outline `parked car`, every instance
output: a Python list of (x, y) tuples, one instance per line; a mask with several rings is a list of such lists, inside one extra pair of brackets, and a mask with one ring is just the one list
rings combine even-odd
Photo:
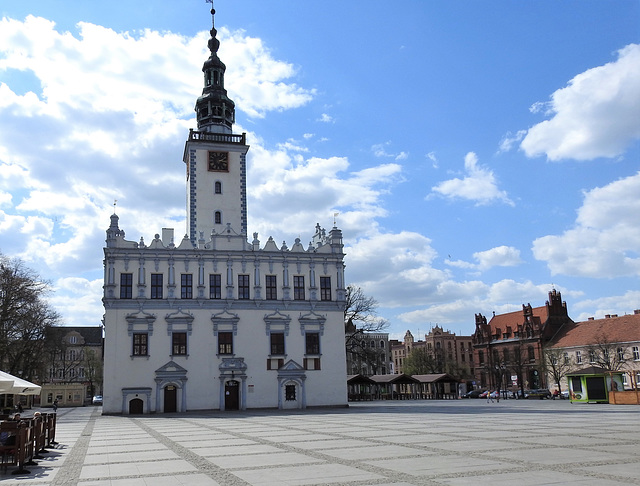
[(103, 399), (102, 395), (97, 395), (93, 397), (92, 402), (93, 405), (102, 405), (103, 401)]
[(563, 390), (560, 395), (562, 399), (569, 399), (570, 395), (568, 390)]
[(462, 398), (479, 398), (480, 396), (485, 390), (472, 390), (462, 395)]
[(534, 390), (530, 390), (528, 394), (530, 398), (537, 398), (541, 399), (550, 398), (552, 397), (550, 390), (546, 389), (532, 389)]

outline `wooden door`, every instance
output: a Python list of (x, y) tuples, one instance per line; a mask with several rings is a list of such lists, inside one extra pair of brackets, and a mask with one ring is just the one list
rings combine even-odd
[(239, 382), (234, 380), (230, 380), (225, 383), (225, 410), (239, 410)]
[(164, 413), (172, 413), (177, 411), (177, 392), (176, 387), (172, 385), (169, 385), (164, 388)]

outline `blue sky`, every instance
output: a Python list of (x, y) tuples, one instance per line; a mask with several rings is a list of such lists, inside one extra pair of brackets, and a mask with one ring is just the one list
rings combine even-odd
[[(418, 337), (437, 324), (456, 333), (471, 334), (475, 315), (516, 311), (524, 304), (543, 305), (552, 287), (561, 291), (574, 321), (640, 309), (640, 1), (568, 1), (562, 2), (350, 1), (298, 2), (246, 0), (216, 0), (221, 59), (227, 65), (226, 88), (237, 107), (235, 132), (247, 132), (249, 143), (249, 232), (292, 244), (296, 237), (309, 241), (317, 222), (329, 229), (335, 212), (346, 242), (346, 278), (378, 301), (392, 337), (402, 337), (407, 329)], [(115, 0), (105, 4), (81, 1), (3, 2), (0, 10), (0, 251), (23, 259), (55, 286), (51, 299), (69, 325), (96, 325), (102, 317), (102, 247), (114, 201), (128, 239), (151, 238), (165, 226), (184, 232), (185, 187), (182, 151), (189, 128), (195, 128), (193, 106), (201, 91), (210, 17), (204, 0), (129, 2)]]

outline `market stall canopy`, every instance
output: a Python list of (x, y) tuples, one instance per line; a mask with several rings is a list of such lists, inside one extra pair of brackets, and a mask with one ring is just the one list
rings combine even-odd
[(39, 395), (41, 391), (41, 387), (28, 381), (22, 379), (0, 370), (0, 394), (8, 394), (31, 395)]

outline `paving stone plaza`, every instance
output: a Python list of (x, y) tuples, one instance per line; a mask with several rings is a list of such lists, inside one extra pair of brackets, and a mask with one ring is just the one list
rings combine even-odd
[(482, 483), (496, 485), (589, 485), (640, 484), (640, 406), (572, 404), (567, 401), (511, 400), (488, 404), (485, 400), (459, 400), (455, 401), (411, 401), (355, 403), (348, 408), (295, 411), (268, 410), (224, 413), (217, 412), (143, 416), (102, 416), (100, 406), (59, 410), (56, 439), (60, 444), (29, 469), (30, 475), (11, 475), (12, 468), (0, 473), (2, 484), (107, 486), (168, 485), (208, 486), (213, 485), (352, 485), (465, 485)]

